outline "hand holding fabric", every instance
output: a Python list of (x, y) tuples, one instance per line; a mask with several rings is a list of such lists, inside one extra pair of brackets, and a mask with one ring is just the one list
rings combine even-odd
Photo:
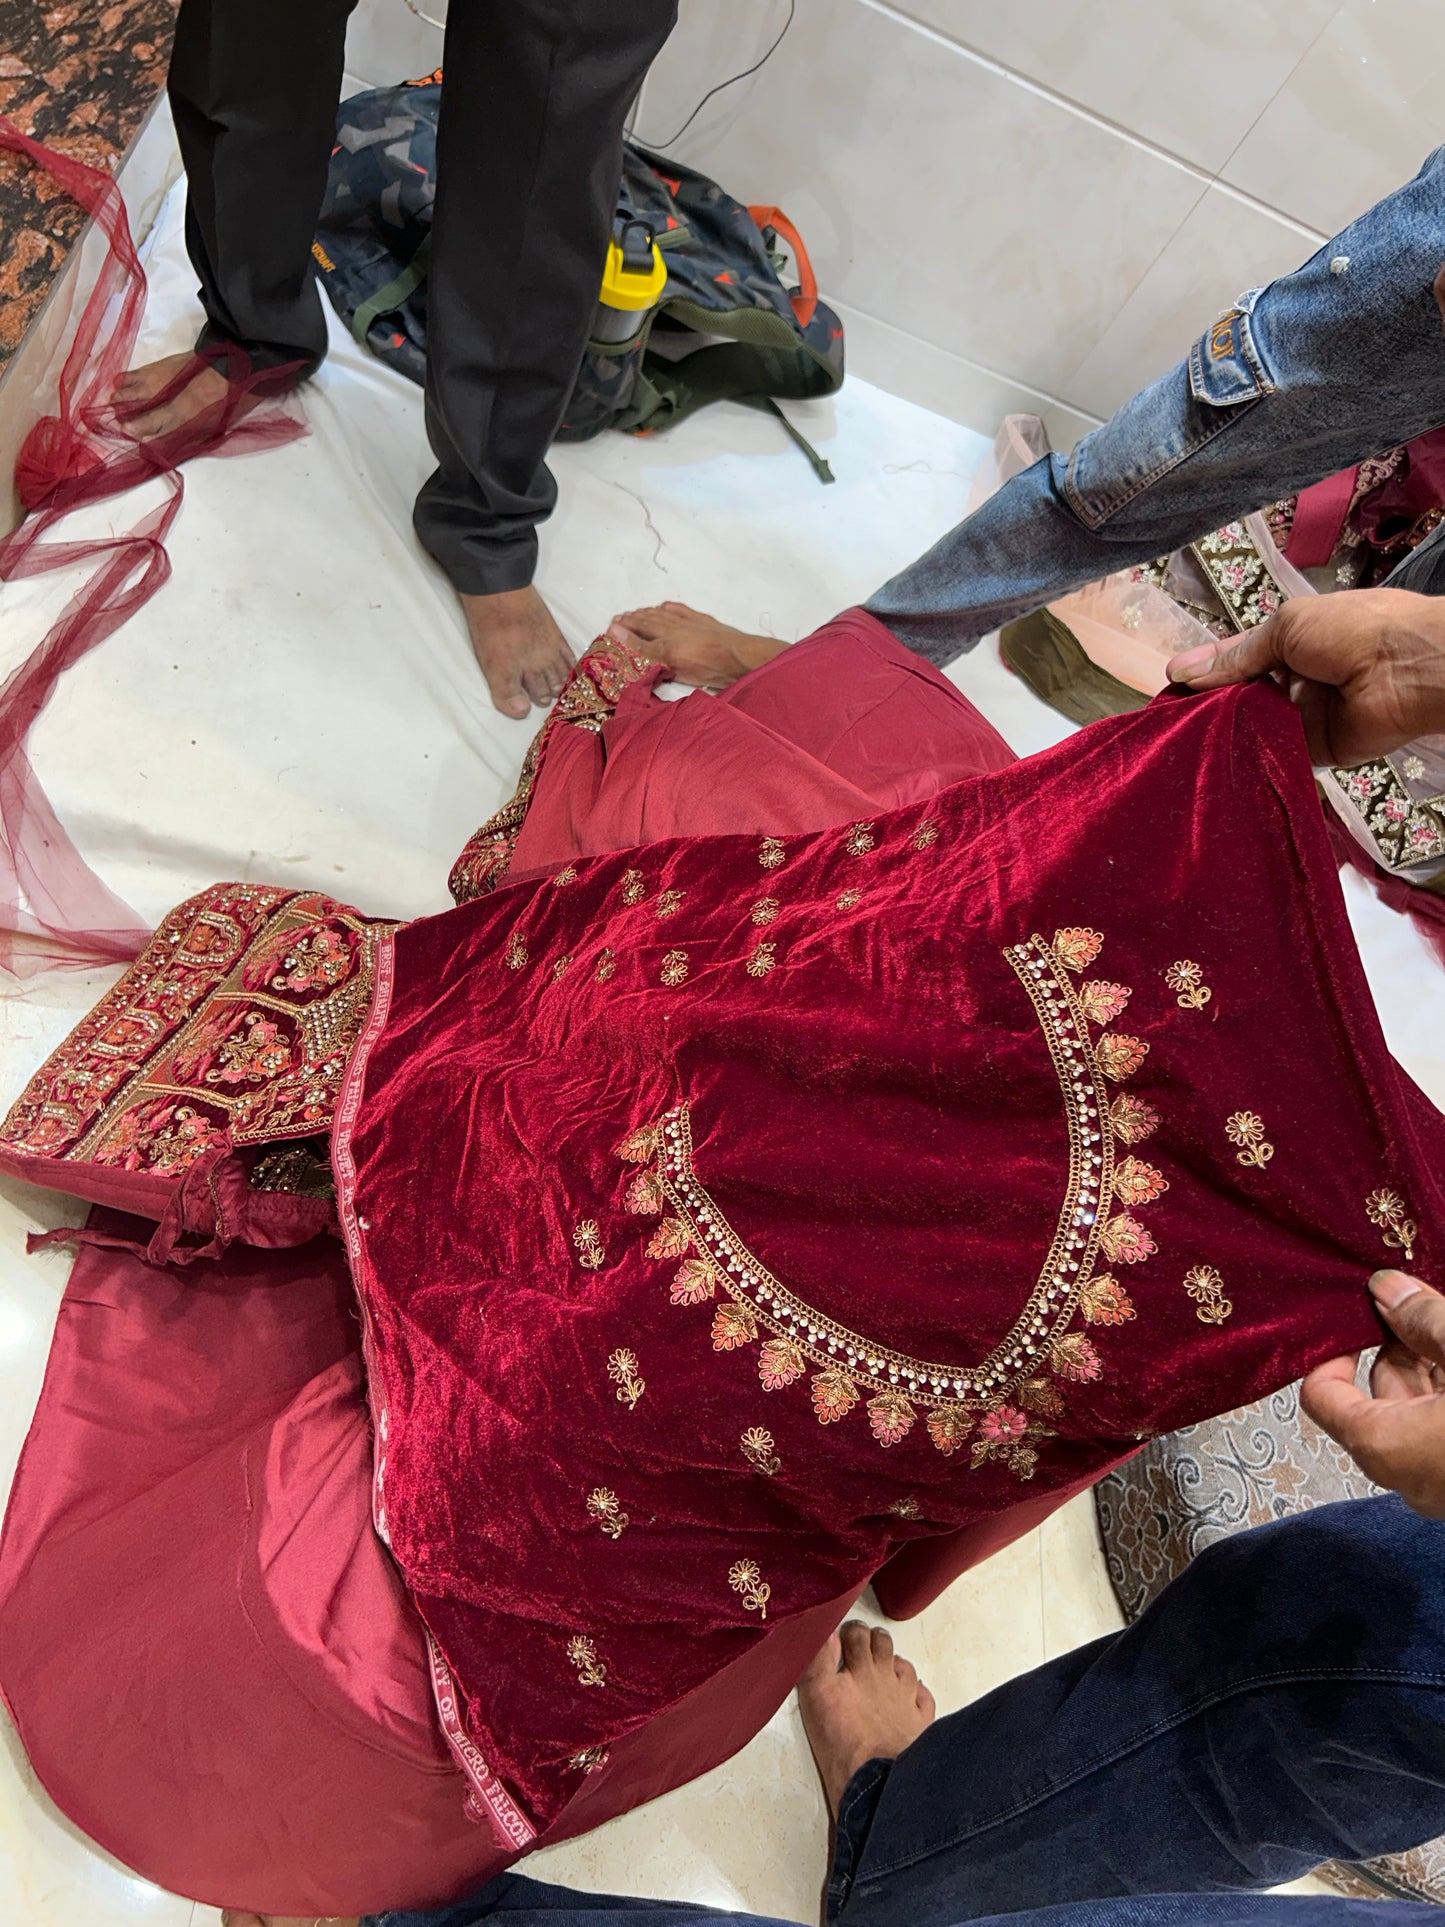
[(1304, 1380), (1301, 1401), (1308, 1416), (1344, 1448), (1374, 1482), (1399, 1493), (1414, 1510), (1431, 1518), (1445, 1518), (1445, 1295), (1397, 1270), (1376, 1272), (1369, 1283), (1379, 1311), (1393, 1335), (1378, 1353), (1368, 1394), (1354, 1383), (1359, 1354), (1342, 1356), (1317, 1366)]
[(1203, 645), (1173, 658), (1167, 668), (1171, 682), (1204, 692), (1278, 671), (1303, 720), (1315, 765), (1348, 766), (1376, 759), (1416, 739), (1445, 729), (1445, 610), (1440, 599), (1403, 590), (1383, 588), (1287, 601), (1277, 614), (1235, 642)]

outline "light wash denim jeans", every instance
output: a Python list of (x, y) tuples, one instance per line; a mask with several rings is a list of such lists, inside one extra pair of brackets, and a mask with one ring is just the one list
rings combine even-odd
[[(1204, 1551), (1132, 1627), (1047, 1664), (936, 1723), (894, 1762), (872, 1761), (853, 1778), (842, 1801), (826, 1904), (831, 1927), (948, 1927), (1028, 1912), (1014, 1927), (1324, 1927), (1429, 1927), (1439, 1917), (1428, 1907), (1248, 1895), (1302, 1875), (1326, 1858), (1357, 1860), (1417, 1845), (1445, 1831), (1445, 1523), (1424, 1520), (1388, 1496), (1333, 1505), (1231, 1538)], [(478, 1894), (433, 1914), (387, 1913), (379, 1927), (618, 1927), (604, 1916), (634, 1912), (643, 1927), (773, 1927), (748, 1915), (577, 1893), (507, 1875)]]
[[(1445, 423), (1445, 330), (1432, 286), (1445, 261), (1445, 147), (1433, 153), (1415, 179), (1353, 223), (1294, 273), (1242, 296), (1236, 307), (1209, 327), (1182, 362), (1082, 440), (1067, 458), (1055, 453), (1033, 465), (876, 593), (865, 605), (905, 643), (941, 667), (989, 631), (1081, 585), (1169, 552), (1248, 512)], [(1445, 539), (1434, 536), (1390, 578), (1394, 585), (1431, 590), (1445, 573)]]

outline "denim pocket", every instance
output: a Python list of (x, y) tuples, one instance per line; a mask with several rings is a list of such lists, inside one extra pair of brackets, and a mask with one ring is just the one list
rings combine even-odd
[(1276, 387), (1251, 325), (1252, 312), (1263, 289), (1251, 289), (1215, 321), (1190, 351), (1188, 359), (1123, 406), (1112, 419), (1082, 439), (1069, 458), (1063, 485), (1069, 503), (1086, 527), (1097, 530), (1161, 478), (1209, 444)]

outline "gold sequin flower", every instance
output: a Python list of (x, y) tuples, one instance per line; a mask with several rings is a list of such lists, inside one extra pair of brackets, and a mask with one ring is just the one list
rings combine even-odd
[(786, 856), (785, 845), (781, 839), (773, 837), (764, 837), (761, 842), (758, 860), (761, 867), (766, 870), (776, 869), (784, 863)]
[(779, 901), (776, 897), (764, 896), (754, 903), (750, 913), (752, 922), (762, 927), (776, 921), (780, 908)]
[(839, 911), (848, 912), (856, 908), (862, 900), (862, 891), (853, 887), (841, 893), (837, 900), (836, 907)]
[(654, 908), (654, 913), (658, 919), (666, 919), (675, 915), (682, 905), (685, 893), (682, 889), (670, 888), (662, 892), (657, 899)]
[(579, 1262), (585, 1269), (599, 1269), (605, 1261), (605, 1253), (598, 1224), (595, 1220), (585, 1219), (578, 1223), (573, 1232), (573, 1242), (579, 1254)]
[(761, 978), (771, 973), (776, 964), (776, 943), (765, 941), (757, 944), (748, 957), (745, 968), (748, 975), (755, 978)]
[(614, 1540), (619, 1539), (630, 1523), (629, 1515), (622, 1510), (617, 1495), (608, 1488), (598, 1486), (589, 1495), (586, 1502), (587, 1513), (600, 1527), (604, 1534)]
[(1194, 1267), (1186, 1273), (1183, 1282), (1186, 1293), (1197, 1305), (1197, 1319), (1207, 1324), (1220, 1325), (1232, 1314), (1233, 1304), (1224, 1294), (1222, 1276), (1214, 1266), (1202, 1265)]
[(630, 1349), (620, 1348), (610, 1355), (607, 1364), (608, 1377), (617, 1385), (616, 1398), (630, 1409), (635, 1408), (645, 1391), (645, 1382), (639, 1374), (639, 1364), (636, 1356)]
[(1203, 984), (1203, 967), (1193, 960), (1185, 959), (1174, 963), (1164, 973), (1167, 986), (1176, 993), (1176, 1001), (1180, 1008), (1203, 1009), (1212, 999), (1211, 987)]
[(611, 946), (605, 946), (599, 954), (595, 971), (595, 982), (602, 983), (610, 981), (617, 969), (617, 953)]
[(606, 1665), (598, 1656), (594, 1643), (590, 1638), (579, 1634), (572, 1637), (567, 1641), (566, 1651), (569, 1662), (576, 1668), (579, 1683), (584, 1686), (603, 1686), (606, 1682), (607, 1674)]
[(575, 881), (579, 873), (576, 865), (569, 863), (556, 873), (552, 879), (553, 886), (562, 887)]
[(772, 1477), (779, 1471), (781, 1462), (775, 1451), (775, 1442), (771, 1433), (766, 1428), (754, 1426), (745, 1430), (740, 1437), (740, 1448), (745, 1459), (763, 1476)]
[(756, 1562), (750, 1559), (742, 1559), (734, 1563), (728, 1574), (728, 1581), (731, 1588), (742, 1596), (745, 1611), (757, 1611), (764, 1621), (767, 1617), (767, 1607), (771, 1594), (771, 1587), (763, 1578)]
[(1274, 1146), (1264, 1139), (1265, 1126), (1261, 1117), (1250, 1111), (1238, 1111), (1230, 1116), (1225, 1125), (1226, 1136), (1239, 1148), (1236, 1155), (1240, 1164), (1263, 1169), (1274, 1156)]
[(855, 855), (866, 854), (874, 848), (876, 839), (873, 834), (873, 822), (856, 822), (852, 827), (846, 839), (845, 846), (849, 853)]
[(1415, 1242), (1418, 1236), (1418, 1225), (1408, 1216), (1406, 1204), (1394, 1190), (1383, 1188), (1372, 1193), (1366, 1202), (1366, 1212), (1370, 1219), (1382, 1232), (1382, 1240), (1387, 1248), (1401, 1251), (1407, 1262), (1413, 1262)]
[(676, 988), (686, 981), (689, 973), (688, 953), (681, 949), (675, 949), (668, 952), (664, 957), (661, 970), (661, 980), (664, 985)]
[(519, 931), (514, 930), (509, 937), (505, 954), (505, 961), (508, 967), (516, 971), (526, 966), (528, 959), (528, 948), (525, 936)]
[(910, 840), (915, 851), (923, 852), (931, 848), (937, 843), (939, 834), (938, 828), (933, 822), (925, 820), (917, 826)]
[(646, 887), (643, 874), (639, 869), (631, 868), (624, 872), (621, 882), (621, 894), (624, 904), (631, 906), (640, 902), (645, 894)]

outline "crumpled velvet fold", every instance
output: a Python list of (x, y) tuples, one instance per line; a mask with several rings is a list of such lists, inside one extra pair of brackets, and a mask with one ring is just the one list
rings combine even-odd
[[(550, 1824), (593, 1772), (604, 1787), (609, 1750), (787, 1620), (852, 1589), (900, 1552), (1092, 1477), (1147, 1436), (1265, 1393), (1327, 1355), (1378, 1337), (1363, 1278), (1384, 1261), (1439, 1272), (1445, 1123), (1388, 1056), (1350, 935), (1296, 714), (1272, 687), (1246, 687), (1203, 699), (1168, 696), (1030, 760), (821, 831), (757, 817), (749, 834), (678, 837), (588, 857), (586, 812), (567, 831), (585, 852), (549, 875), (525, 875), (566, 848), (517, 848), (513, 882), (457, 913), (411, 925), (381, 952), (377, 1003), (342, 1097), (336, 1155), (354, 1274), (365, 1306), (378, 1437), (377, 1516), (432, 1635), (443, 1715), (479, 1806), (514, 1845)], [(728, 725), (698, 697), (669, 713), (640, 685), (584, 744), (595, 796), (631, 797), (639, 838), (664, 830), (650, 800), (707, 788)], [(527, 824), (540, 826), (567, 758), (552, 744)]]

